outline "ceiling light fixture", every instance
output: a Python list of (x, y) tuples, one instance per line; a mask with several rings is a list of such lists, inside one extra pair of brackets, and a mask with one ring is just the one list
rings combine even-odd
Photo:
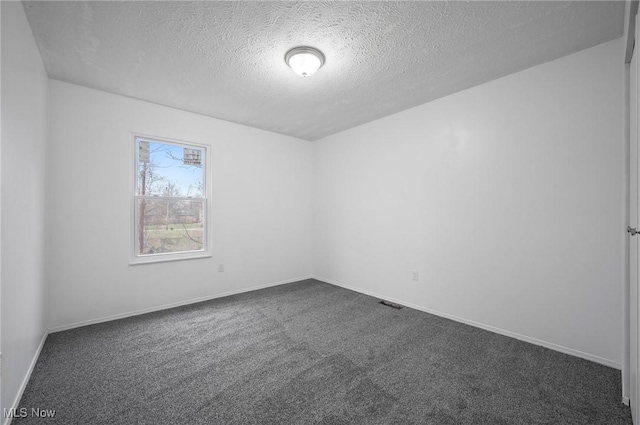
[(288, 51), (285, 56), (285, 61), (290, 68), (296, 73), (304, 77), (314, 74), (324, 64), (325, 60), (323, 53), (317, 49), (307, 46), (299, 46)]

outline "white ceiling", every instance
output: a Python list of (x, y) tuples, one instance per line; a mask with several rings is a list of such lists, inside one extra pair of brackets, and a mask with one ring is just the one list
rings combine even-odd
[[(314, 140), (497, 78), (623, 36), (624, 2), (547, 1), (451, 2), (333, 2), (221, 2), (47, 1), (23, 3), (48, 73), (53, 78), (309, 140)], [(293, 73), (284, 62), (285, 52), (298, 45), (312, 45), (323, 51), (327, 63), (314, 75), (305, 79)]]

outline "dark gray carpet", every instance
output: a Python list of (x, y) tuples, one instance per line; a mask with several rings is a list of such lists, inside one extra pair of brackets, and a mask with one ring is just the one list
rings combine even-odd
[[(320, 282), (309, 280), (49, 335), (19, 407), (29, 410), (27, 417), (15, 419), (14, 423), (111, 424), (438, 424), (631, 424), (629, 409), (621, 404), (620, 371), (408, 308), (398, 310), (379, 304), (377, 299)], [(31, 408), (56, 409), (54, 420), (30, 417)]]

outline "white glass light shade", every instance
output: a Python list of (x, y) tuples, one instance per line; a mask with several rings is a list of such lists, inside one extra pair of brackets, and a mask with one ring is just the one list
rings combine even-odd
[(324, 55), (318, 50), (311, 47), (304, 46), (302, 47), (297, 47), (288, 51), (285, 57), (285, 61), (291, 68), (296, 73), (304, 77), (312, 75), (324, 64)]

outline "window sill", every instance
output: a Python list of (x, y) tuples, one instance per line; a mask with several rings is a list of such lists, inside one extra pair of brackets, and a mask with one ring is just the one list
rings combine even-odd
[(130, 260), (129, 263), (130, 266), (134, 266), (148, 264), (162, 263), (166, 262), (183, 261), (191, 260), (200, 259), (212, 258), (212, 255), (208, 253), (203, 253), (186, 256), (181, 256), (179, 257), (175, 256), (158, 258), (158, 257), (140, 259)]

